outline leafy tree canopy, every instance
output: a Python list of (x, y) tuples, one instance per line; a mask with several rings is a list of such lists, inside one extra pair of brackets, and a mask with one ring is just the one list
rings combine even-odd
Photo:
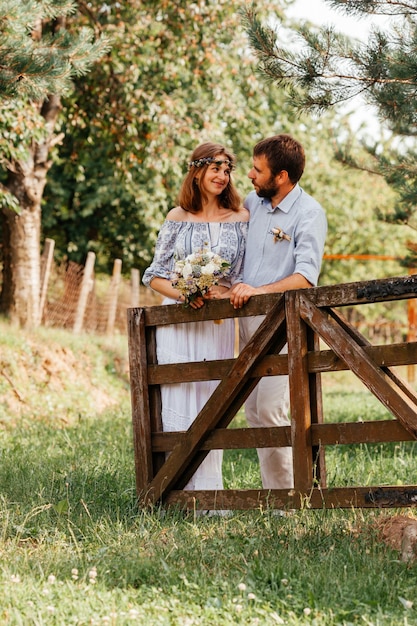
[(94, 33), (90, 28), (83, 28), (76, 35), (62, 28), (54, 37), (51, 32), (46, 36), (41, 31), (41, 25), (54, 20), (62, 19), (74, 13), (76, 9), (76, 3), (70, 0), (0, 0), (0, 98), (26, 98), (37, 101), (41, 100), (51, 93), (67, 94), (71, 89), (73, 77), (85, 74), (91, 63), (100, 58), (107, 43), (102, 39), (93, 40)]
[[(58, 161), (51, 173), (44, 210), (44, 233), (56, 239), (58, 249), (67, 250), (75, 260), (83, 260), (87, 249), (95, 250), (99, 264), (107, 265), (116, 256), (122, 259), (125, 269), (134, 264), (144, 268), (149, 262), (157, 231), (166, 212), (174, 204), (190, 153), (197, 143), (209, 140), (229, 144), (237, 154), (242, 174), (242, 194), (250, 187), (245, 177), (253, 143), (271, 129), (279, 111), (283, 118), (289, 119), (277, 94), (270, 94), (254, 74), (253, 59), (247, 49), (247, 40), (238, 10), (239, 0), (209, 2), (135, 2), (113, 4), (104, 12), (102, 2), (94, 1), (81, 6), (83, 15), (77, 19), (112, 37), (112, 50), (91, 75), (76, 80), (74, 92), (64, 104), (61, 129), (64, 135)], [(280, 1), (264, 4), (280, 11)], [(288, 114), (295, 121), (295, 113)]]
[(82, 76), (108, 48), (108, 38), (97, 34), (87, 26), (71, 28), (69, 17), (75, 10), (74, 3), (66, 0), (0, 0), (0, 99), (4, 105), (0, 109), (0, 229), (1, 243), (0, 250), (2, 278), (0, 294), (0, 309), (16, 323), (30, 327), (40, 324), (40, 257), (41, 203), (47, 175), (52, 163), (50, 156), (53, 148), (63, 136), (56, 133), (56, 123), (61, 107), (61, 97), (70, 93), (73, 77)]
[[(109, 271), (115, 258), (122, 258), (124, 271), (133, 266), (143, 269), (151, 258), (157, 231), (168, 209), (174, 205), (190, 152), (198, 142), (212, 140), (228, 144), (237, 154), (239, 163), (234, 178), (243, 197), (252, 187), (247, 177), (253, 145), (259, 138), (281, 132), (290, 132), (306, 146), (307, 168), (301, 185), (322, 203), (328, 213), (329, 231), (326, 253), (385, 253), (388, 244), (393, 255), (401, 254), (401, 237), (393, 237), (384, 224), (375, 223), (371, 216), (374, 206), (386, 211), (392, 200), (382, 179), (369, 186), (366, 199), (358, 197), (357, 190), (365, 187), (366, 173), (352, 173), (334, 162), (332, 147), (338, 134), (350, 135), (348, 127), (338, 116), (331, 114), (319, 122), (297, 112), (285, 99), (283, 89), (273, 89), (257, 76), (239, 11), (239, 0), (188, 3), (184, 1), (105, 3), (98, 0), (78, 3), (79, 11), (70, 15), (66, 28), (74, 34), (85, 27), (103, 40), (111, 38), (112, 48), (89, 74), (76, 77), (72, 89), (61, 103), (62, 108), (58, 123), (54, 125), (49, 157), (54, 163), (50, 171), (42, 208), (42, 235), (56, 240), (56, 252), (83, 264), (88, 249), (97, 252), (97, 268)], [(29, 148), (51, 131), (39, 105), (26, 100), (12, 100), (0, 111), (1, 164), (5, 171), (16, 163), (25, 164)], [(351, 263), (340, 269), (340, 265), (329, 262), (324, 267), (322, 282), (342, 282), (359, 277), (386, 275), (381, 265), (359, 267)], [(283, 3), (277, 0), (262, 4), (265, 18), (272, 13), (285, 22)]]
[(340, 159), (347, 164), (381, 175), (398, 194), (393, 210), (379, 214), (388, 221), (416, 227), (415, 208), (417, 201), (417, 153), (415, 139), (417, 132), (417, 107), (416, 103), (417, 75), (415, 70), (417, 62), (417, 2), (413, 0), (326, 0), (333, 8), (355, 15), (376, 14), (394, 16), (386, 32), (374, 27), (366, 43), (351, 39), (330, 28), (314, 27), (310, 24), (304, 24), (296, 28), (297, 44), (282, 45), (275, 28), (265, 25), (252, 6), (245, 13), (246, 25), (251, 44), (259, 62), (259, 71), (269, 82), (285, 89), (292, 104), (298, 110), (319, 113), (360, 95), (377, 109), (380, 121), (393, 132), (392, 144), (383, 146), (375, 142), (367, 145), (368, 160), (361, 160), (344, 146), (337, 151)]

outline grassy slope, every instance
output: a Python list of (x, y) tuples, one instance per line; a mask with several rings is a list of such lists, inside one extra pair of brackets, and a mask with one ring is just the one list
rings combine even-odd
[(63, 330), (41, 328), (31, 333), (11, 328), (7, 322), (0, 320), (0, 423), (6, 425), (19, 419), (32, 419), (51, 420), (56, 424), (70, 424), (82, 417), (94, 415), (111, 406), (124, 401), (129, 398), (127, 352), (127, 338), (119, 336), (110, 338), (85, 335), (77, 336)]
[[(227, 519), (185, 517), (176, 511), (137, 511), (135, 499), (125, 338), (107, 340), (42, 329), (31, 335), (11, 329), (4, 321), (0, 326), (1, 463), (0, 468), (0, 595), (0, 624), (118, 624), (174, 624), (190, 626), (196, 624), (417, 624), (415, 567), (399, 562), (398, 553), (378, 538), (375, 528), (378, 512), (348, 511), (302, 511), (285, 518), (274, 517), (269, 511), (239, 512)], [(387, 470), (390, 483), (402, 468), (405, 478), (416, 471), (412, 450), (378, 448), (376, 456), (362, 446), (357, 453), (350, 448), (329, 456), (328, 470), (334, 482), (356, 481), (373, 474), (376, 480)], [(333, 419), (350, 420), (385, 416), (361, 389), (342, 394), (347, 382), (338, 376), (327, 386), (325, 404)], [(228, 486), (244, 486), (259, 480), (253, 451), (226, 454), (225, 473)]]

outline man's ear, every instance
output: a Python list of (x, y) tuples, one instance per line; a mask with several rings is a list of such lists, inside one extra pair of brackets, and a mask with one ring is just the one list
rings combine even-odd
[(287, 171), (286, 170), (282, 170), (275, 176), (276, 180), (280, 185), (284, 185), (290, 182), (289, 176)]

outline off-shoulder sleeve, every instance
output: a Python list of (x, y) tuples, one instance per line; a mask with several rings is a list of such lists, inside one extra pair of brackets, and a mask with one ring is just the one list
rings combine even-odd
[(165, 221), (162, 226), (157, 239), (153, 260), (150, 266), (144, 272), (142, 280), (143, 284), (149, 287), (153, 278), (158, 277), (170, 279), (173, 272), (174, 264), (174, 254), (177, 235), (182, 223), (173, 221)]

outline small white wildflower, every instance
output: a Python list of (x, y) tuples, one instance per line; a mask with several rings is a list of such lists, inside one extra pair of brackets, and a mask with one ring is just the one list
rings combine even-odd
[(102, 620), (102, 624), (109, 624), (111, 622), (111, 618), (108, 616), (103, 616), (101, 622)]
[(97, 575), (97, 571), (95, 567), (93, 567), (89, 572), (88, 574), (89, 578), (89, 582), (93, 584), (96, 582)]
[(44, 589), (43, 587), (42, 594), (45, 595), (49, 595), (50, 593), (50, 589), (46, 587)]
[(245, 591), (246, 589), (246, 584), (242, 582), (238, 584), (238, 589), (241, 591)]
[(46, 607), (46, 610), (51, 613), (54, 613), (55, 611), (55, 607), (50, 605)]
[(21, 581), (20, 576), (18, 575), (12, 574), (10, 578), (11, 582), (16, 583), (20, 583)]
[(47, 580), (49, 584), (54, 584), (56, 582), (56, 578), (55, 575), (51, 574), (52, 575), (49, 575)]
[(307, 607), (303, 609), (303, 613), (307, 616), (311, 614), (311, 608)]
[(256, 599), (256, 595), (253, 593), (248, 593), (248, 600), (254, 600)]
[(243, 608), (242, 605), (238, 604), (236, 604), (235, 607), (236, 612), (240, 613), (241, 612)]
[(413, 602), (409, 600), (404, 599), (406, 598), (399, 597), (399, 599), (401, 603), (405, 609), (411, 609), (413, 606)]
[(77, 580), (78, 578), (78, 570), (77, 568), (73, 568), (71, 571), (72, 578), (73, 580)]
[(130, 619), (135, 619), (139, 617), (139, 612), (137, 609), (133, 608), (131, 610), (130, 608), (128, 615)]
[(282, 579), (281, 580), (281, 584), (284, 586), (288, 586), (288, 579), (284, 578)]

